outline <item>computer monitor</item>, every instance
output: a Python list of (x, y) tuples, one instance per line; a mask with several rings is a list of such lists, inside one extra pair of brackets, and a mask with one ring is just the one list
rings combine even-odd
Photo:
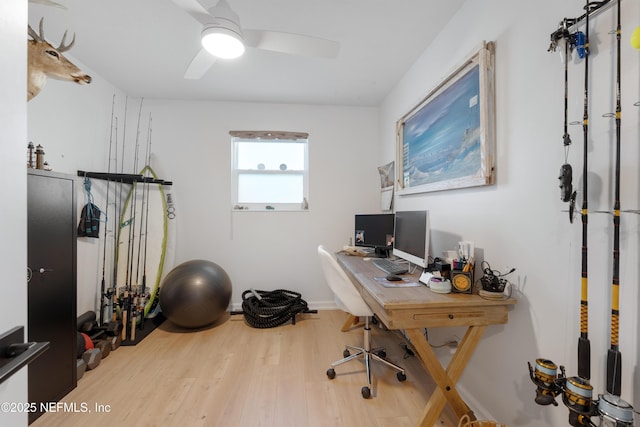
[(375, 248), (376, 253), (386, 255), (391, 248), (393, 243), (394, 223), (394, 214), (390, 213), (386, 214), (355, 214), (354, 241), (356, 246)]
[(395, 216), (395, 224), (393, 254), (397, 257), (401, 258), (419, 266), (424, 268), (428, 265), (430, 232), (428, 211), (396, 211)]

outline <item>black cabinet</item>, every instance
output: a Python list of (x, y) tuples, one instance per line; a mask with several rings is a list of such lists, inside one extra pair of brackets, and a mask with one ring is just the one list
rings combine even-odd
[[(56, 402), (77, 386), (76, 362), (77, 358), (76, 323), (77, 286), (76, 269), (76, 192), (74, 176), (31, 169), (28, 173), (28, 264), (30, 278), (28, 284), (28, 341), (50, 342), (50, 349), (28, 366), (28, 392), (29, 402)], [(42, 413), (29, 413), (29, 424), (38, 418)]]

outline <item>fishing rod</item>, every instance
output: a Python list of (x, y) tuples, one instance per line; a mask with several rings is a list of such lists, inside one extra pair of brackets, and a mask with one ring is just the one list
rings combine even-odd
[[(131, 204), (130, 231), (129, 247), (128, 248), (131, 256), (128, 260), (127, 267), (128, 265), (129, 280), (127, 281), (128, 293), (127, 303), (129, 307), (129, 321), (131, 322), (130, 331), (130, 338), (133, 342), (135, 339), (136, 312), (137, 295), (134, 291), (133, 280), (133, 266), (135, 254), (135, 231), (137, 211), (137, 195), (138, 187), (137, 182), (134, 182), (132, 187), (130, 200)], [(140, 124), (144, 98), (140, 101), (136, 132), (134, 152), (134, 174), (137, 170), (139, 157), (139, 144)]]
[[(142, 242), (142, 217), (140, 220), (140, 232), (138, 236), (138, 244), (136, 264), (136, 271), (135, 286), (132, 287), (133, 300), (131, 310), (132, 314), (131, 323), (131, 339), (135, 341), (135, 330), (137, 325), (138, 309), (138, 304), (141, 293), (139, 282), (140, 272), (140, 265)], [(145, 188), (148, 184), (144, 183), (143, 186), (141, 211), (144, 211), (145, 207)], [(135, 244), (135, 229), (134, 231), (134, 246)], [(135, 215), (138, 216), (137, 209)], [(137, 198), (137, 194), (133, 196)], [(137, 204), (137, 201), (133, 202)]]
[[(123, 341), (126, 340), (128, 323), (130, 320), (129, 316), (131, 308), (131, 294), (130, 296), (131, 286), (130, 265), (133, 255), (131, 251), (133, 247), (132, 238), (133, 240), (133, 235), (134, 215), (135, 213), (133, 205), (135, 201), (128, 200), (131, 202), (130, 209), (131, 215), (128, 220), (121, 224), (121, 227), (128, 226), (129, 228), (128, 233), (127, 256), (125, 267), (126, 271), (125, 276), (125, 283), (123, 297), (122, 318), (123, 326), (122, 337)], [(135, 182), (132, 189), (132, 195), (135, 188)]]
[[(141, 203), (140, 213), (138, 212), (137, 205), (137, 182), (135, 185), (136, 187), (134, 195), (136, 208), (134, 209), (136, 213), (135, 216), (141, 219), (136, 218), (136, 223), (139, 223), (138, 244), (136, 266), (136, 276), (135, 287), (133, 290), (131, 329), (131, 340), (135, 341), (139, 310), (139, 306), (141, 298), (140, 286), (138, 281), (140, 269), (140, 258), (143, 224), (142, 212), (144, 211), (145, 205), (145, 179), (143, 178), (142, 198)], [(138, 171), (140, 156), (140, 146), (139, 139), (140, 133), (141, 115), (143, 106), (144, 98), (141, 98), (138, 119), (136, 141), (135, 166), (134, 172)], [(134, 244), (135, 242), (135, 227), (134, 229)]]
[(615, 116), (616, 140), (614, 198), (613, 219), (613, 259), (611, 297), (611, 330), (610, 334), (611, 346), (607, 353), (606, 395), (601, 395), (598, 402), (598, 409), (603, 425), (614, 425), (618, 427), (633, 427), (633, 408), (626, 402), (620, 398), (621, 390), (621, 378), (622, 358), (619, 346), (619, 299), (620, 279), (619, 275), (620, 247), (620, 186), (621, 176), (620, 172), (621, 154), (621, 11), (621, 1), (617, 0), (617, 13), (616, 44), (617, 51), (616, 60), (616, 105)]
[[(112, 268), (111, 287), (109, 291), (110, 295), (109, 295), (111, 307), (111, 322), (115, 323), (117, 319), (116, 305), (117, 291), (116, 283), (117, 285), (117, 240), (119, 220), (118, 219), (118, 184), (116, 180), (114, 183), (113, 223), (112, 260)], [(118, 149), (117, 150), (118, 143), (117, 137), (118, 127), (118, 119), (116, 116), (114, 120), (115, 132), (115, 142), (114, 169), (117, 173)]]
[(568, 161), (569, 147), (572, 143), (570, 135), (568, 131), (568, 72), (569, 52), (575, 43), (575, 35), (570, 34), (568, 30), (568, 21), (565, 17), (563, 21), (560, 33), (555, 34), (564, 39), (564, 56), (563, 60), (564, 66), (564, 107), (563, 144), (565, 152), (565, 162), (561, 167), (558, 179), (560, 180), (561, 200), (570, 203), (569, 210), (569, 221), (573, 224), (575, 205), (576, 191), (573, 191), (572, 180), (572, 168)]
[[(104, 316), (106, 305), (106, 299), (108, 296), (106, 293), (106, 285), (105, 281), (106, 267), (107, 234), (108, 222), (109, 199), (110, 187), (110, 181), (107, 179), (106, 198), (106, 210), (104, 232), (103, 250), (102, 269), (101, 289), (100, 296), (100, 310), (99, 325), (103, 327), (104, 321)], [(111, 161), (113, 137), (114, 115), (115, 99), (115, 95), (114, 93), (112, 100), (110, 131), (108, 157), (108, 164), (107, 171), (111, 172)]]
[[(564, 61), (564, 111), (563, 140), (563, 144), (565, 148), (569, 147), (572, 143), (570, 135), (568, 132), (568, 73), (569, 51), (571, 47), (572, 42), (571, 41), (572, 37), (566, 29), (567, 23), (565, 18), (564, 23), (565, 31), (566, 31), (564, 39), (565, 39)], [(565, 161), (566, 159), (566, 153), (565, 151)]]
[(578, 376), (588, 382), (590, 379), (590, 343), (588, 335), (588, 241), (588, 143), (589, 132), (588, 130), (589, 120), (589, 57), (590, 53), (589, 38), (589, 28), (590, 2), (586, 0), (585, 11), (585, 63), (583, 116), (583, 197), (581, 215), (582, 220), (581, 281), (580, 322), (580, 334), (578, 342)]
[[(126, 279), (125, 282), (121, 287), (119, 282), (115, 286), (118, 293), (118, 303), (120, 310), (120, 315), (123, 326), (121, 339), (126, 340), (126, 312), (125, 308), (126, 290)], [(124, 162), (125, 154), (126, 132), (128, 113), (128, 96), (125, 97), (122, 146), (122, 161), (120, 167), (120, 172), (122, 176), (124, 173)], [(116, 266), (114, 267), (118, 270), (118, 266), (120, 262), (120, 250), (119, 239), (114, 250), (116, 254), (115, 259)], [(122, 221), (124, 213), (124, 206), (123, 211), (120, 216), (118, 224), (118, 236), (120, 236), (124, 225)], [(123, 182), (120, 181), (118, 200), (122, 201)], [(116, 282), (120, 279), (116, 272)], [(123, 292), (119, 292), (121, 288)]]
[[(138, 295), (142, 293), (140, 287), (139, 281), (140, 277), (140, 265), (142, 253), (142, 231), (144, 219), (140, 217), (140, 231), (138, 240), (138, 244), (136, 265), (135, 294)], [(142, 195), (142, 201), (141, 212), (144, 212), (147, 205), (148, 199), (146, 198), (146, 194), (148, 190), (148, 184), (145, 179), (143, 182)]]
[(620, 284), (619, 271), (620, 249), (620, 187), (621, 133), (621, 48), (621, 19), (620, 0), (618, 0), (617, 9), (618, 13), (616, 33), (617, 45), (616, 95), (615, 125), (616, 129), (615, 182), (613, 216), (613, 268), (611, 294), (611, 332), (610, 336), (611, 346), (607, 355), (607, 370), (606, 391), (618, 397), (621, 393), (621, 353), (619, 349), (619, 292)]
[[(125, 267), (126, 270), (123, 296), (122, 317), (123, 328), (122, 333), (122, 340), (125, 341), (127, 339), (128, 325), (131, 315), (131, 306), (132, 302), (131, 289), (132, 271), (130, 267), (132, 261), (133, 255), (132, 251), (133, 247), (132, 239), (134, 238), (133, 233), (135, 209), (132, 202), (130, 206), (130, 218), (121, 224), (121, 228), (127, 226), (129, 227), (128, 233), (127, 256)], [(134, 181), (131, 193), (134, 197), (133, 203), (135, 201), (135, 192), (136, 187)], [(123, 160), (124, 158), (124, 141), (123, 142)], [(137, 159), (134, 155), (134, 163)], [(137, 144), (137, 135), (136, 137), (136, 146)], [(124, 168), (124, 163), (121, 167)]]
[[(148, 300), (146, 281), (147, 252), (148, 236), (148, 227), (149, 205), (149, 183), (145, 181), (145, 185), (147, 188), (146, 198), (147, 196), (145, 216), (145, 228), (143, 268), (142, 291), (145, 297), (144, 301), (141, 305), (141, 314), (140, 325), (142, 329), (144, 322), (145, 314), (145, 310)], [(146, 166), (150, 169), (151, 147), (152, 141), (151, 137), (152, 131), (152, 118), (150, 113), (149, 119), (148, 136), (148, 141), (147, 148), (148, 146)]]
[[(146, 279), (146, 268), (143, 274), (142, 283), (139, 282), (140, 277), (143, 235), (143, 224), (148, 231), (148, 218), (149, 184), (148, 180), (143, 179), (142, 198), (142, 205), (140, 211), (140, 229), (138, 241), (138, 245), (136, 267), (136, 285), (134, 295), (134, 307), (136, 314), (136, 319), (134, 323), (132, 323), (132, 330), (136, 329), (138, 321), (137, 317), (142, 314), (141, 306), (144, 306)], [(146, 168), (148, 164), (150, 145), (149, 135), (150, 129), (150, 120), (147, 135), (147, 142), (145, 156), (145, 166), (142, 171), (146, 173)], [(145, 232), (145, 261), (146, 263), (146, 231)], [(142, 325), (144, 316), (142, 316), (139, 323)], [(142, 218), (142, 214), (146, 210), (147, 214)]]
[(594, 426), (590, 419), (594, 414), (595, 407), (592, 400), (593, 388), (590, 384), (590, 343), (588, 335), (588, 251), (588, 157), (589, 121), (589, 58), (590, 54), (589, 37), (589, 20), (591, 4), (586, 0), (585, 8), (584, 63), (585, 72), (584, 77), (583, 133), (583, 199), (581, 212), (582, 226), (581, 269), (580, 331), (578, 342), (578, 376), (566, 378), (561, 386), (563, 402), (569, 410), (569, 416), (568, 421), (571, 426)]

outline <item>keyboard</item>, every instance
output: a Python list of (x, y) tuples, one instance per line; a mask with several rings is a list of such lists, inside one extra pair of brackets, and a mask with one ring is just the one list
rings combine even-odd
[(403, 274), (408, 272), (408, 268), (398, 264), (395, 262), (388, 259), (376, 259), (371, 262), (379, 269), (389, 274)]

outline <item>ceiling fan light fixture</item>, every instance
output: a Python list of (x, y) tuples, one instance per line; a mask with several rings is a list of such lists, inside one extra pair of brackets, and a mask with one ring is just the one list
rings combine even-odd
[(223, 25), (218, 24), (204, 28), (201, 35), (202, 46), (210, 53), (219, 58), (228, 59), (232, 59), (242, 56), (245, 50), (244, 42), (240, 33)]

